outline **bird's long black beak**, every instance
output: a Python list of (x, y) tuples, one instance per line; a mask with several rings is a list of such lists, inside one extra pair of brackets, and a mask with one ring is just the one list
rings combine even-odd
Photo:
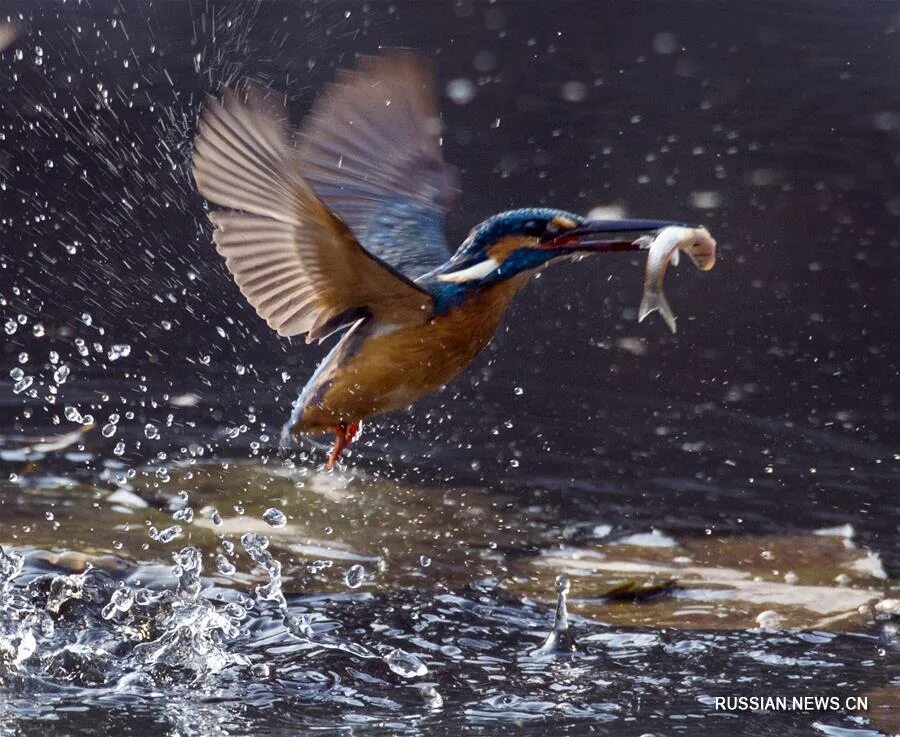
[(550, 250), (589, 252), (628, 251), (636, 251), (645, 246), (646, 238), (653, 238), (662, 229), (669, 226), (694, 227), (671, 221), (649, 220), (586, 220), (575, 227), (549, 236), (542, 240), (540, 247)]

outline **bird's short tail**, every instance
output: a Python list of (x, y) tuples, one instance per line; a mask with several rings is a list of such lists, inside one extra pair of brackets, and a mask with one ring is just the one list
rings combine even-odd
[(300, 426), (304, 405), (302, 393), (293, 403), (291, 413), (288, 419), (282, 426), (280, 436), (279, 447), (283, 450), (293, 449), (301, 436), (300, 431)]
[(303, 434), (296, 429), (296, 424), (292, 419), (284, 424), (281, 430), (279, 442), (279, 449), (282, 454), (288, 454), (296, 448), (301, 440), (315, 448), (321, 450), (329, 450), (331, 446), (325, 443), (319, 442), (308, 436)]
[(658, 311), (674, 335), (676, 331), (676, 318), (663, 292), (661, 291), (645, 291), (639, 308), (638, 321), (641, 322), (650, 314)]

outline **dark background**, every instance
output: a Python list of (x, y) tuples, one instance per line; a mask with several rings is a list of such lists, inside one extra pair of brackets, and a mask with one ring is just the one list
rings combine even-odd
[[(680, 322), (675, 338), (658, 319), (635, 323), (643, 276), (639, 260), (612, 256), (554, 269), (524, 292), (486, 354), (447, 390), (369, 428), (356, 460), (392, 473), (500, 487), (539, 486), (571, 499), (573, 516), (608, 509), (620, 519), (672, 528), (762, 531), (816, 528), (851, 521), (892, 567), (897, 559), (898, 350), (898, 219), (900, 215), (900, 15), (894, 3), (547, 2), (447, 3), (198, 3), (0, 3), (28, 34), (2, 55), (0, 113), (0, 323), (26, 316), (14, 333), (0, 332), (0, 409), (8, 444), (21, 437), (71, 430), (62, 408), (71, 404), (103, 421), (116, 411), (132, 463), (203, 440), (219, 455), (244, 455), (251, 442), (269, 449), (293, 398), (325, 350), (276, 338), (245, 304), (210, 245), (209, 228), (187, 168), (202, 95), (247, 74), (286, 92), (298, 120), (335, 69), (382, 47), (412, 47), (434, 62), (440, 89), (460, 77), (477, 85), (473, 100), (459, 105), (442, 95), (446, 159), (461, 169), (462, 195), (447, 224), (454, 244), (481, 218), (510, 207), (544, 204), (585, 212), (599, 205), (620, 205), (629, 216), (703, 221), (719, 240), (721, 260), (709, 275), (683, 267), (668, 276), (668, 295)], [(50, 350), (57, 350), (73, 372), (49, 404)], [(33, 395), (12, 393), (9, 371), (17, 365), (34, 378)], [(94, 432), (85, 442), (108, 456), (114, 443)], [(108, 360), (112, 344), (129, 344), (130, 356)], [(160, 427), (160, 439), (145, 438), (147, 421)], [(79, 356), (74, 339), (85, 339), (90, 356)]]

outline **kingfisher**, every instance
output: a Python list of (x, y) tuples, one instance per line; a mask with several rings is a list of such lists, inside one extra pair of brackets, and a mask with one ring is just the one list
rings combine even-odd
[(363, 58), (353, 70), (343, 70), (317, 99), (299, 130), (289, 124), (284, 97), (249, 81), (207, 99), (200, 114), (192, 161), (193, 176), (201, 196), (224, 209), (210, 212), (215, 246), (243, 295), (272, 329), (284, 337), (305, 335), (307, 343), (343, 334), (315, 371), (293, 405), (282, 439), (335, 434), (327, 465), (330, 470), (357, 435), (363, 419), (401, 409), (444, 386), (467, 367), (492, 338), (511, 300), (537, 272), (549, 265), (593, 253), (638, 251), (663, 228), (681, 224), (658, 220), (599, 220), (556, 208), (528, 207), (498, 213), (473, 228), (455, 253), (448, 248), (443, 233), (444, 216), (457, 195), (455, 170), (444, 162), (433, 75), (426, 64), (406, 52)]

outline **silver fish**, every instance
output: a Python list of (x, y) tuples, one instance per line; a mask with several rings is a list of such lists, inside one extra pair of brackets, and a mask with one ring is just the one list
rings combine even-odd
[(684, 251), (699, 270), (708, 271), (714, 266), (716, 257), (716, 242), (705, 227), (694, 228), (673, 226), (664, 228), (652, 239), (642, 246), (649, 251), (646, 265), (643, 297), (639, 310), (638, 321), (642, 321), (651, 313), (658, 311), (674, 334), (676, 330), (675, 317), (666, 299), (662, 288), (666, 270), (670, 262), (674, 265), (678, 264), (679, 251)]

